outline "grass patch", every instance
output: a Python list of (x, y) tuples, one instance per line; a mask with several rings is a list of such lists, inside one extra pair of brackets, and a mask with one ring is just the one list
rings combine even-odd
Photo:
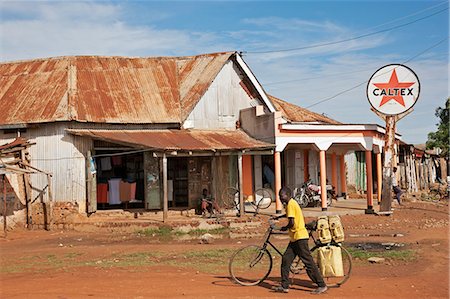
[(141, 230), (138, 230), (137, 233), (148, 237), (166, 237), (171, 236), (173, 230), (169, 227), (161, 227), (157, 228), (149, 228)]
[[(234, 250), (232, 249), (211, 249), (209, 250), (195, 250), (175, 253), (170, 251), (150, 251), (136, 252), (118, 253), (92, 259), (82, 253), (76, 252), (66, 253), (62, 255), (51, 254), (37, 255), (22, 258), (18, 263), (13, 261), (3, 262), (0, 268), (0, 273), (40, 273), (57, 271), (74, 272), (80, 267), (105, 268), (128, 268), (136, 271), (145, 270), (145, 267), (161, 265), (165, 265), (184, 268), (188, 268), (207, 273), (223, 273), (226, 269), (230, 257)], [(83, 259), (78, 257), (83, 256)]]
[(195, 236), (200, 236), (206, 233), (215, 234), (215, 235), (220, 234), (224, 234), (229, 232), (229, 228), (222, 227), (211, 229), (194, 229), (186, 232), (184, 231), (173, 229), (169, 227), (161, 227), (159, 228), (149, 228), (137, 231), (136, 233), (147, 237), (153, 237), (170, 239), (174, 236), (190, 235)]

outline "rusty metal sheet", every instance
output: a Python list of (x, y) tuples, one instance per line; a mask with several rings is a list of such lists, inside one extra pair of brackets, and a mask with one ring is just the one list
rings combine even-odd
[(5, 124), (34, 123), (75, 120), (82, 122), (117, 123), (181, 123), (190, 113), (224, 65), (234, 52), (227, 52), (185, 57), (173, 57), (139, 58), (85, 56), (63, 57), (4, 63), (0, 63), (0, 125)]
[(246, 149), (253, 150), (273, 149), (275, 145), (254, 139), (241, 130), (232, 131), (222, 130), (208, 131), (210, 130), (76, 130), (72, 129), (67, 131), (72, 134), (80, 136), (87, 136), (96, 139), (117, 143), (131, 145), (142, 148), (148, 148), (160, 150), (202, 151), (213, 151), (242, 150)]
[(277, 111), (281, 111), (283, 115), (289, 120), (293, 122), (318, 122), (326, 124), (341, 124), (337, 121), (320, 114), (319, 114), (282, 100), (271, 95), (268, 96)]
[(67, 91), (67, 74), (68, 60), (36, 60), (27, 62), (5, 63), (0, 64), (0, 124), (13, 124), (24, 123), (45, 122), (58, 120), (62, 117), (60, 106), (63, 98)]

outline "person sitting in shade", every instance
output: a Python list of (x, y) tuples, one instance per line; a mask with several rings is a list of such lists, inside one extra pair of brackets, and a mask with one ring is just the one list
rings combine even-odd
[(393, 169), (392, 180), (392, 184), (393, 190), (395, 194), (395, 198), (397, 199), (399, 205), (403, 205), (401, 203), (401, 195), (404, 193), (398, 185), (396, 173), (397, 171), (397, 167), (394, 167)]

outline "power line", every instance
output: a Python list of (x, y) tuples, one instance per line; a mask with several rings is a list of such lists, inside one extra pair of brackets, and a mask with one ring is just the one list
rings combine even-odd
[[(342, 91), (332, 96), (323, 99), (318, 101), (315, 103), (304, 108), (306, 108), (307, 109), (322, 103), (333, 99), (341, 95), (357, 88), (363, 85), (367, 84), (368, 80), (365, 80), (365, 81), (345, 90)], [(403, 64), (405, 64), (420, 56), (434, 48), (438, 46), (445, 41), (449, 39), (449, 37), (447, 37), (442, 40), (417, 54), (402, 63)]]
[[(328, 77), (333, 77), (338, 75), (340, 76), (350, 74), (365, 72), (374, 70), (371, 68), (369, 69), (362, 69), (353, 71), (345, 72), (334, 73), (330, 74), (322, 75), (314, 77), (308, 77), (296, 79), (280, 81), (271, 82), (262, 84), (263, 86), (267, 86), (281, 84), (296, 82), (311, 80), (320, 79)], [(448, 52), (442, 52), (440, 53), (436, 53), (436, 55), (433, 55), (433, 58), (437, 58), (442, 57), (445, 55), (445, 57), (448, 57)]]
[(285, 49), (274, 50), (262, 51), (243, 51), (244, 54), (264, 54), (271, 53), (288, 52), (308, 49), (333, 45), (342, 43), (367, 37), (378, 34), (393, 30), (407, 26), (422, 20), (426, 19), (443, 12), (448, 10), (448, 7), (438, 11), (434, 13), (412, 21), (402, 24), (385, 29), (373, 32), (342, 40), (307, 46)]

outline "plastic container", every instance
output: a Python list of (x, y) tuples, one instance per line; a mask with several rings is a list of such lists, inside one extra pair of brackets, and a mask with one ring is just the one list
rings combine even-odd
[(340, 247), (336, 246), (326, 246), (318, 249), (318, 258), (319, 266), (321, 273), (323, 277), (340, 277), (344, 276), (343, 264), (342, 259), (342, 251)]
[(334, 241), (335, 242), (339, 243), (344, 241), (344, 232), (340, 218), (338, 215), (334, 215), (332, 216), (328, 216), (329, 225), (331, 233), (332, 238)]
[(322, 244), (326, 244), (330, 243), (332, 239), (331, 234), (329, 227), (328, 217), (326, 216), (321, 216), (319, 217), (318, 218), (317, 230), (319, 238), (319, 239)]

